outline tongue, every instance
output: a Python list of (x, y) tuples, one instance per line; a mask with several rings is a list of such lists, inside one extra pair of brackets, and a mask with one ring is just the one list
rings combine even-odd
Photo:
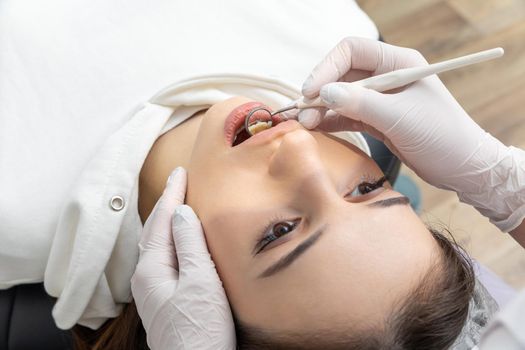
[(237, 136), (232, 146), (235, 146), (243, 142), (249, 138), (250, 137), (246, 130), (244, 128)]

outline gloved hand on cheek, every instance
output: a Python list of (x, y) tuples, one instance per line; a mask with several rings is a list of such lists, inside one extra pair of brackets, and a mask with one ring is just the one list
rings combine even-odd
[(208, 250), (200, 221), (192, 209), (184, 203), (187, 179), (185, 170), (179, 167), (170, 176), (166, 188), (145, 223), (139, 246), (140, 256), (136, 270), (131, 280), (131, 287), (136, 306), (145, 328), (149, 347), (154, 350), (177, 349), (235, 349), (236, 345), (235, 331), (232, 315), (226, 295)]

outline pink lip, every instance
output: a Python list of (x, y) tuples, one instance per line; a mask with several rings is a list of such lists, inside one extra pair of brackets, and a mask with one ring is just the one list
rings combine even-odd
[[(230, 147), (232, 146), (236, 131), (243, 126), (246, 117), (249, 112), (254, 108), (259, 107), (264, 107), (272, 110), (265, 105), (259, 102), (248, 102), (237, 107), (230, 112), (225, 121), (224, 126), (224, 130), (225, 138), (227, 143)], [(279, 115), (274, 115), (276, 116), (272, 116), (272, 122), (275, 126), (280, 123), (281, 119)], [(248, 140), (244, 141), (247, 142)]]

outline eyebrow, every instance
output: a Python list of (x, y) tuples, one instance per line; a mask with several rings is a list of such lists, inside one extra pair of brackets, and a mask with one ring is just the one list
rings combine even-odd
[(317, 230), (309, 237), (299, 244), (289, 253), (283, 257), (282, 257), (276, 262), (262, 272), (257, 278), (264, 278), (273, 275), (278, 272), (287, 267), (302, 254), (316, 242), (324, 231), (327, 226), (327, 223)]
[(404, 196), (400, 196), (400, 197), (387, 198), (387, 199), (380, 200), (367, 204), (367, 206), (372, 207), (377, 207), (384, 208), (389, 207), (395, 205), (405, 205), (410, 204), (410, 201), (408, 197)]

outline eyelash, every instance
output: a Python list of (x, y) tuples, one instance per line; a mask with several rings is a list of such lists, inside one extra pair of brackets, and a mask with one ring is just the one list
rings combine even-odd
[(367, 174), (362, 177), (361, 181), (351, 192), (346, 194), (345, 197), (349, 194), (353, 194), (357, 189), (361, 194), (359, 195), (364, 195), (382, 187), (387, 180), (386, 176), (383, 176), (379, 178), (371, 176), (370, 174)]
[[(347, 197), (349, 194), (353, 194), (356, 190), (362, 193), (360, 194), (364, 195), (382, 187), (387, 180), (385, 176), (379, 178), (371, 176), (370, 174), (367, 174), (362, 177), (362, 181), (350, 192), (343, 197)], [(291, 230), (292, 231), (297, 227), (298, 223), (294, 223), (300, 219), (288, 220), (279, 213), (270, 219), (262, 233), (264, 234), (272, 230), (274, 227), (276, 225), (283, 222), (294, 222), (293, 226)], [(284, 236), (288, 234), (288, 233), (277, 238), (273, 232), (265, 235), (258, 244), (261, 247), (257, 249), (256, 254), (263, 250), (266, 246), (279, 238)], [(363, 193), (361, 191), (366, 191), (366, 193)]]
[[(274, 226), (280, 223), (285, 222), (294, 222), (298, 220), (298, 219), (291, 220), (287, 220), (287, 218), (282, 216), (281, 214), (277, 214), (277, 215), (271, 218), (262, 233), (266, 235), (261, 239), (259, 243), (260, 247), (257, 251), (256, 254), (263, 250), (266, 246), (281, 237), (276, 237), (273, 233), (267, 234), (266, 233), (272, 230)], [(293, 226), (292, 231), (295, 229), (298, 224), (296, 222)], [(274, 237), (276, 238), (271, 238)]]

